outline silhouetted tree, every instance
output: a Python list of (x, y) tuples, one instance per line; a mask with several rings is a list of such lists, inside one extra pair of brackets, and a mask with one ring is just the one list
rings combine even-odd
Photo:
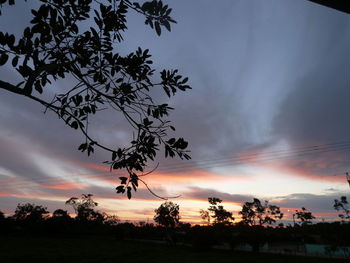
[(212, 217), (213, 223), (216, 224), (222, 224), (226, 225), (230, 224), (235, 220), (231, 212), (227, 211), (221, 204), (222, 200), (218, 198), (214, 197), (210, 197), (209, 196), (208, 201), (210, 205), (207, 212), (203, 210), (200, 211), (202, 218), (202, 219), (206, 219), (209, 223)]
[(311, 224), (313, 219), (315, 219), (315, 217), (313, 216), (311, 211), (309, 211), (304, 207), (302, 207), (301, 210), (296, 210), (296, 212), (297, 213), (293, 214), (293, 218), (295, 217), (301, 221), (301, 225), (307, 225)]
[(210, 216), (209, 211), (201, 209), (199, 212), (200, 212), (200, 215), (203, 220), (207, 221), (208, 225), (209, 225), (211, 220)]
[(54, 217), (70, 218), (70, 217), (67, 211), (62, 209), (58, 209), (54, 211), (52, 215)]
[(32, 203), (28, 203), (24, 204), (18, 204), (14, 214), (12, 217), (17, 221), (25, 221), (35, 223), (35, 222), (39, 222), (48, 217), (49, 211), (47, 211), (47, 208), (40, 205), (30, 204)]
[(159, 206), (155, 211), (156, 215), (154, 217), (155, 222), (163, 226), (167, 227), (171, 227), (173, 228), (179, 224), (180, 217), (179, 212), (179, 205), (176, 204), (172, 202), (165, 202)]
[[(0, 66), (11, 67), (18, 77), (13, 79), (13, 74), (7, 79), (0, 79), (0, 89), (6, 90), (14, 94), (24, 96), (44, 106), (46, 110), (52, 111), (70, 127), (80, 131), (85, 141), (79, 146), (79, 150), (90, 155), (96, 147), (109, 151), (111, 158), (107, 163), (114, 169), (125, 169), (128, 173), (129, 177), (120, 177), (121, 183), (116, 189), (117, 193), (126, 193), (129, 199), (133, 188), (136, 192), (139, 182), (145, 183), (138, 175), (143, 174), (148, 160), (153, 160), (162, 144), (165, 149), (165, 156), (189, 159), (186, 149), (188, 144), (183, 138), (168, 138), (168, 132), (175, 129), (166, 118), (172, 109), (167, 103), (155, 103), (155, 92), (164, 91), (169, 98), (179, 91), (185, 91), (191, 87), (187, 85), (188, 78), (180, 75), (177, 70), (162, 70), (159, 78), (154, 76), (155, 70), (151, 67), (153, 63), (148, 49), (138, 48), (135, 52), (125, 55), (116, 52), (119, 43), (123, 41), (123, 32), (127, 30), (127, 12), (132, 11), (145, 17), (145, 22), (160, 35), (163, 29), (171, 30), (171, 24), (177, 22), (170, 16), (172, 9), (159, 0), (132, 3), (128, 0), (83, 0), (79, 1), (63, 0), (31, 0), (30, 3), (40, 4), (38, 8), (31, 10), (33, 17), (19, 38), (8, 32), (0, 31)], [(134, 130), (130, 145), (117, 147), (103, 144), (91, 135), (88, 124), (93, 116), (101, 113), (106, 108), (121, 114)], [(58, 91), (53, 82), (67, 77), (74, 79), (65, 89)], [(15, 5), (15, 0), (1, 0), (0, 11), (5, 11), (6, 4)], [(53, 97), (42, 95), (47, 89), (54, 93)], [(6, 30), (4, 24), (2, 29)]]
[(1, 211), (0, 212), (0, 236), (4, 235), (2, 234), (6, 234), (9, 233), (12, 229), (10, 228), (12, 228), (11, 224), (12, 222), (11, 223), (12, 220), (8, 218), (5, 218), (5, 214)]
[(110, 226), (115, 226), (119, 224), (120, 220), (118, 216), (116, 215), (112, 215), (104, 214), (104, 216), (103, 223)]
[(45, 221), (47, 222), (46, 227), (46, 231), (50, 231), (50, 233), (54, 233), (59, 234), (70, 232), (74, 227), (74, 223), (73, 225), (74, 220), (75, 219), (71, 218), (67, 211), (62, 209), (58, 209), (53, 212), (52, 217), (49, 218)]
[(340, 200), (336, 199), (335, 198), (333, 207), (338, 211), (341, 211), (341, 214), (337, 215), (344, 221), (345, 220), (349, 220), (350, 222), (350, 213), (349, 204), (347, 200), (346, 196), (341, 196)]
[(82, 194), (82, 195), (81, 199), (80, 199), (76, 197), (72, 197), (68, 200), (66, 202), (67, 205), (71, 205), (75, 211), (76, 215), (76, 220), (85, 222), (90, 221), (99, 222), (103, 222), (104, 216), (99, 212), (94, 210), (94, 208), (98, 206), (97, 202), (93, 201), (92, 196), (94, 195), (90, 194)]
[(283, 214), (278, 206), (274, 205), (270, 205), (267, 200), (263, 205), (260, 200), (254, 197), (253, 202), (245, 202), (243, 206), (242, 205), (242, 209), (239, 213), (242, 217), (242, 221), (240, 221), (244, 224), (253, 226), (254, 225), (259, 225), (261, 226), (265, 224), (269, 224), (270, 225), (275, 223), (277, 218), (278, 219), (282, 219), (283, 218)]

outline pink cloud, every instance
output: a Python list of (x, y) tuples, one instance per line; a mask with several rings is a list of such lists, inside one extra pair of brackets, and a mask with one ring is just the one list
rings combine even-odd
[(14, 195), (11, 193), (4, 192), (0, 192), (0, 197), (9, 197)]

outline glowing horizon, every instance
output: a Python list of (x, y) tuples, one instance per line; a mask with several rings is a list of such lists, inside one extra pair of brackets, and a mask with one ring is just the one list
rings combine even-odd
[[(154, 172), (142, 178), (155, 193), (164, 197), (182, 195), (170, 201), (178, 203), (183, 221), (201, 222), (198, 210), (208, 208), (207, 197), (217, 197), (223, 200), (223, 206), (237, 217), (241, 205), (255, 197), (280, 206), (290, 218), (292, 211), (304, 206), (320, 218), (339, 220), (333, 206), (334, 199), (349, 195), (349, 187), (344, 174), (350, 168), (350, 122), (348, 105), (350, 76), (348, 70), (350, 35), (350, 20), (348, 15), (307, 1), (252, 0), (248, 1), (223, 0), (217, 5), (209, 0), (202, 0), (200, 11), (194, 1), (177, 0), (169, 3), (178, 22), (171, 30), (159, 37), (135, 17), (130, 17), (124, 40), (118, 47), (120, 54), (133, 52), (139, 47), (149, 48), (158, 77), (159, 69), (178, 69), (188, 80), (193, 89), (169, 99), (154, 91), (154, 99), (175, 108), (168, 117), (176, 128), (168, 137), (183, 137), (188, 140), (192, 159), (188, 162), (165, 157), (161, 148), (156, 160), (150, 163), (146, 172), (158, 166)], [(114, 192), (120, 182), (119, 177), (125, 175), (126, 171), (112, 171), (102, 162), (111, 159), (110, 154), (97, 149), (90, 158), (77, 149), (85, 139), (51, 113), (41, 114), (45, 109), (29, 99), (0, 89), (0, 209), (7, 214), (12, 213), (18, 203), (30, 202), (48, 207), (50, 213), (59, 208), (74, 212), (63, 203), (70, 197), (90, 193), (99, 204), (98, 210), (117, 215), (124, 220), (152, 221), (154, 210), (164, 201), (152, 195), (142, 183), (131, 200)], [(132, 131), (118, 115), (106, 110), (96, 120), (91, 116), (89, 128), (94, 139), (106, 143), (113, 149), (127, 145), (133, 138)], [(6, 30), (19, 34), (30, 19), (30, 10), (33, 6), (32, 1), (23, 1), (4, 11), (0, 18), (0, 25), (6, 25)], [(73, 81), (69, 76), (55, 83), (41, 95), (50, 97), (72, 85)], [(19, 83), (10, 62), (0, 67), (0, 80)]]

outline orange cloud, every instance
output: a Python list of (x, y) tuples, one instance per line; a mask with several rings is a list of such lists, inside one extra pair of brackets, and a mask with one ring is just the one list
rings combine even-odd
[(40, 187), (45, 188), (60, 190), (69, 190), (82, 189), (86, 187), (86, 184), (76, 183), (65, 181), (59, 181), (58, 183), (54, 184), (41, 184)]
[[(238, 180), (246, 180), (246, 177), (230, 176), (208, 171), (199, 169), (189, 168), (181, 172), (170, 172), (159, 170), (157, 170), (150, 174), (144, 177), (141, 176), (141, 179), (143, 179), (152, 185), (167, 184), (171, 183), (172, 185), (177, 184), (177, 185), (199, 183), (218, 182), (226, 182), (234, 180), (235, 182)], [(114, 171), (110, 172), (110, 169), (104, 165), (99, 165), (87, 163), (78, 163), (79, 166), (93, 170), (94, 170), (98, 173), (91, 172), (91, 174), (80, 174), (76, 175), (89, 179), (94, 179), (103, 181), (114, 185), (119, 183), (119, 176), (126, 176), (126, 173), (123, 171)]]

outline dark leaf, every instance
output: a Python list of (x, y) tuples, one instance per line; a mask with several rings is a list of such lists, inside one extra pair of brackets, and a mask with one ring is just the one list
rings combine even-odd
[(173, 144), (175, 143), (176, 139), (174, 138), (172, 138), (167, 141), (167, 142), (172, 145)]
[(77, 129), (78, 129), (78, 122), (77, 121), (73, 121), (70, 125), (72, 128)]
[(87, 152), (88, 150), (88, 156), (95, 151), (94, 150), (94, 149), (91, 145), (91, 143), (88, 147)]
[(169, 20), (164, 20), (163, 24), (169, 32), (171, 31), (171, 27), (169, 22), (167, 21)]
[(125, 190), (124, 186), (121, 186), (121, 185), (117, 187), (116, 188), (117, 193), (124, 193), (125, 191)]
[(131, 187), (127, 187), (127, 195), (128, 199), (131, 199), (131, 195), (132, 197), (131, 192)]
[(13, 46), (15, 42), (15, 36), (13, 35), (9, 35), (7, 41), (7, 43), (9, 47), (13, 47)]
[(127, 183), (127, 179), (129, 178), (126, 177), (119, 177), (120, 181), (121, 179), (121, 184), (126, 184)]
[(9, 57), (7, 54), (4, 53), (0, 55), (0, 66), (4, 65), (4, 63), (5, 65)]
[(132, 182), (132, 186), (135, 192), (137, 191), (137, 184), (133, 183)]
[(37, 90), (41, 95), (43, 91), (40, 81), (36, 81), (34, 86), (35, 90)]
[(114, 161), (117, 157), (117, 153), (114, 151), (112, 154), (112, 161)]
[(156, 21), (154, 25), (155, 25), (155, 29), (158, 36), (162, 35), (161, 34), (161, 29), (160, 25), (158, 21)]
[(87, 147), (87, 143), (84, 143), (80, 145), (78, 149), (79, 150), (83, 152), (85, 151)]

